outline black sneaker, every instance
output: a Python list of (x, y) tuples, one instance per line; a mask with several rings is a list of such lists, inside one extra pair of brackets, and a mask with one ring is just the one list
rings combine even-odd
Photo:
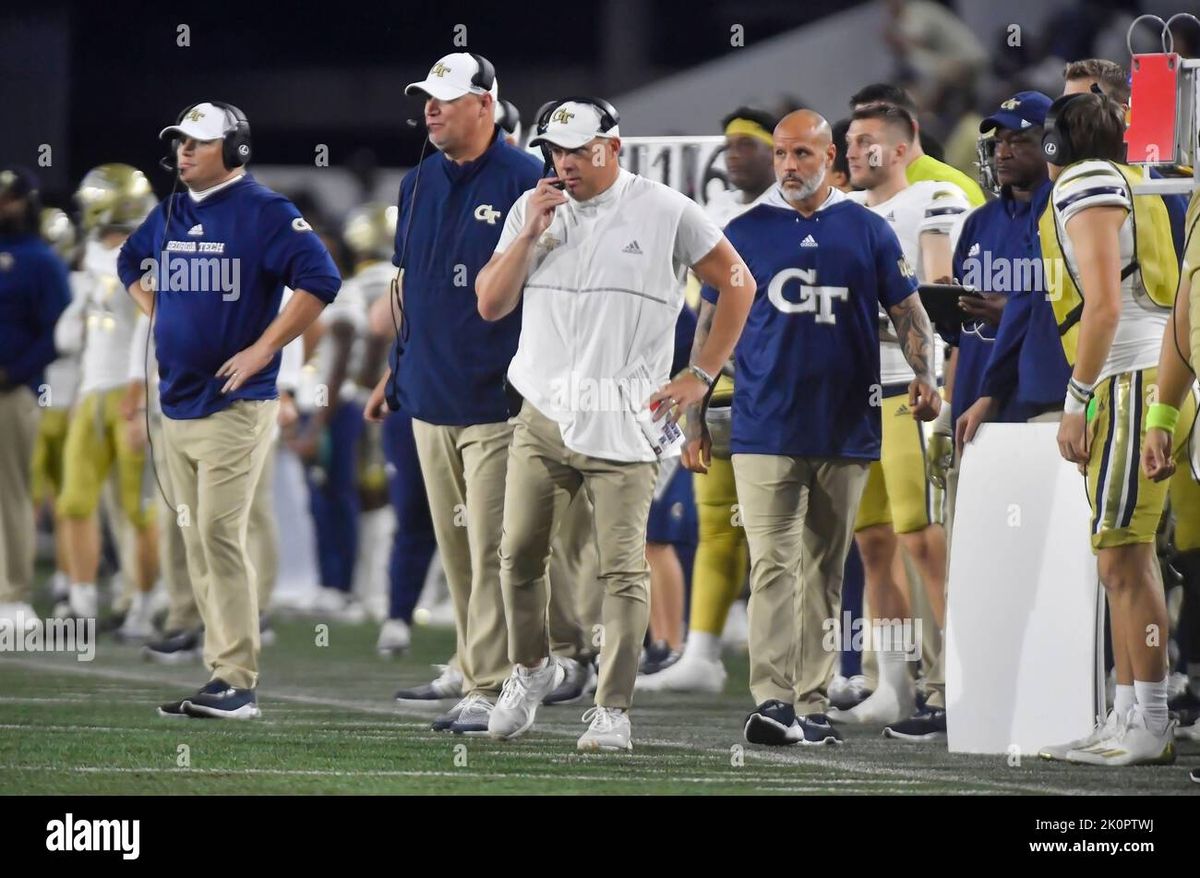
[(568, 658), (554, 657), (556, 661), (564, 668), (565, 675), (562, 683), (542, 700), (544, 705), (566, 704), (576, 702), (582, 698), (594, 672), (590, 662), (584, 663)]
[(1180, 728), (1187, 727), (1194, 725), (1200, 720), (1200, 699), (1193, 694), (1190, 688), (1185, 688), (1183, 692), (1170, 699), (1168, 703), (1168, 710), (1176, 715)]
[(795, 742), (805, 746), (815, 745), (840, 745), (845, 741), (832, 725), (828, 716), (822, 713), (817, 713), (796, 717), (796, 725), (801, 733), (801, 738)]
[(884, 737), (914, 742), (946, 741), (947, 734), (946, 713), (945, 709), (933, 708), (927, 706), (910, 718), (884, 727), (883, 732)]
[(188, 716), (200, 718), (251, 719), (261, 716), (256, 700), (255, 690), (231, 687), (228, 683), (218, 678), (211, 681), (194, 695), (182, 700), (183, 708)]
[(167, 632), (162, 637), (143, 646), (142, 655), (145, 660), (166, 664), (181, 664), (200, 660), (202, 656), (202, 628), (192, 630), (178, 630)]
[(749, 743), (771, 746), (785, 746), (797, 743), (802, 733), (797, 729), (796, 716), (792, 705), (779, 700), (768, 700), (760, 705), (747, 716), (744, 726), (744, 738)]

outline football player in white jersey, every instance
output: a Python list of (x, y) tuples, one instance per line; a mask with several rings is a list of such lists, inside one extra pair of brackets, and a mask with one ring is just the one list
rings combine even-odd
[(81, 374), (78, 399), (67, 434), (64, 459), (64, 487), (57, 506), (63, 520), (71, 582), (69, 600), (71, 613), (82, 618), (96, 618), (98, 605), (95, 581), (99, 565), (100, 541), (95, 515), (103, 486), (114, 465), (118, 474), (120, 511), (136, 531), (137, 569), (123, 572), (135, 581), (136, 593), (127, 620), (128, 631), (148, 635), (150, 606), (146, 597), (157, 577), (157, 548), (151, 492), (144, 490), (145, 454), (129, 447), (121, 405), (125, 392), (129, 355), (138, 315), (137, 305), (127, 296), (117, 275), (117, 258), (121, 245), (157, 203), (148, 180), (139, 170), (124, 164), (105, 164), (87, 172), (76, 194), (87, 239), (83, 262), (82, 294), (62, 316), (56, 329), (56, 344), (62, 353), (81, 351)]
[(1189, 393), (1178, 407), (1158, 401), (1157, 367), (1179, 274), (1165, 205), (1158, 196), (1133, 198), (1133, 183), (1142, 180), (1141, 172), (1124, 163), (1124, 113), (1119, 103), (1099, 93), (1063, 95), (1048, 110), (1042, 149), (1050, 165), (1052, 215), (1043, 220), (1043, 247), (1050, 236), (1059, 243), (1067, 269), (1057, 281), (1051, 278), (1051, 300), (1067, 360), (1074, 364), (1057, 439), (1061, 455), (1083, 470), (1092, 511), (1090, 536), (1109, 603), (1117, 688), (1112, 712), (1084, 739), (1040, 750), (1041, 757), (1088, 764), (1114, 766), (1171, 763), (1176, 756), (1167, 701), (1167, 610), (1156, 557), (1155, 537), (1165, 504), (1167, 482), (1153, 481), (1139, 466), (1140, 449), (1149, 429), (1171, 433), (1177, 457), (1185, 455), (1196, 406)]
[[(903, 636), (917, 627), (905, 624), (912, 616), (908, 590), (902, 586), (903, 564), (897, 562), (897, 535), (920, 572), (937, 626), (943, 625), (946, 560), (946, 539), (938, 496), (924, 478), (924, 434), (909, 410), (907, 388), (913, 377), (897, 339), (889, 333), (881, 336), (881, 394), (883, 440), (881, 460), (873, 462), (855, 526), (855, 538), (864, 563), (867, 603), (879, 634), (879, 682), (873, 694), (851, 710), (831, 710), (830, 719), (861, 723), (888, 723), (911, 715), (915, 694), (907, 662), (919, 658), (920, 638)], [(908, 182), (905, 169), (917, 128), (906, 109), (889, 105), (873, 105), (854, 112), (847, 133), (847, 158), (852, 183), (863, 190), (849, 195), (888, 221), (901, 243), (905, 257), (922, 281), (949, 280), (954, 242), (970, 206), (964, 192), (953, 183), (929, 181)]]
[[(63, 524), (54, 507), (61, 492), (64, 451), (70, 410), (74, 402), (79, 381), (79, 354), (66, 354), (58, 358), (45, 368), (44, 382), (48, 390), (39, 425), (34, 452), (32, 476), (32, 494), (35, 504), (40, 510), (45, 503), (52, 509), (55, 525), (56, 568), (51, 580), (51, 589), (57, 615), (70, 615), (67, 603), (70, 581)], [(74, 270), (80, 250), (77, 234), (69, 216), (58, 208), (44, 208), (41, 213), (40, 232), (44, 240), (51, 245), (67, 266), (72, 284), (73, 297), (82, 273)]]

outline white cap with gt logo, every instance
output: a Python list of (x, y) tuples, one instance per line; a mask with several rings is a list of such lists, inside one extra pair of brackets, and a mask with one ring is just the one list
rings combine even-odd
[(603, 115), (598, 107), (590, 103), (575, 101), (565, 101), (553, 109), (544, 131), (529, 140), (529, 147), (544, 143), (570, 150), (577, 149), (597, 137), (611, 138), (620, 136), (619, 126), (615, 125), (607, 130), (603, 130)]
[(201, 102), (190, 108), (178, 123), (164, 128), (160, 133), (160, 138), (170, 133), (175, 133), (201, 141), (220, 140), (237, 129), (237, 122), (232, 113), (209, 102)]
[(405, 87), (405, 94), (423, 93), (438, 100), (453, 101), (467, 94), (481, 95), (487, 93), (491, 93), (494, 99), (498, 99), (498, 83), (494, 75), (490, 90), (474, 83), (473, 79), (480, 73), (480, 64), (471, 53), (452, 53), (441, 58), (433, 66), (424, 80), (411, 83)]

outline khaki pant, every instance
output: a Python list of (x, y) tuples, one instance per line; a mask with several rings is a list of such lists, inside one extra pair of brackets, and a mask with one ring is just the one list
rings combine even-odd
[(845, 561), (853, 534), (854, 521), (870, 468), (867, 462), (736, 453), (732, 458), (751, 562), (749, 616), (750, 689), (757, 705), (772, 699), (793, 703), (798, 714), (822, 713), (827, 708), (826, 689), (834, 668), (838, 645), (827, 641), (841, 613), (841, 592)]
[(579, 491), (569, 505), (552, 545), (549, 570), (550, 588), (548, 619), (551, 653), (586, 664), (599, 653), (604, 590), (598, 581), (598, 559), (593, 533), (593, 509), (585, 491)]
[(458, 663), (464, 677), (463, 694), (479, 693), (495, 700), (510, 670), (506, 646), (504, 604), (500, 587), (499, 552), (508, 451), (513, 428), (508, 422), (462, 426), (433, 425), (413, 418), (413, 433), (428, 498), (435, 536), (455, 613)]
[(41, 411), (33, 393), (27, 386), (0, 391), (0, 421), (4, 434), (0, 442), (0, 603), (27, 603), (31, 602), (35, 544), (35, 523), (31, 487), (33, 456)]
[[(945, 650), (946, 644), (945, 631), (941, 631), (939, 639), (939, 647), (936, 657), (926, 674), (926, 685), (927, 705), (932, 708), (945, 709)], [(952, 544), (960, 461), (956, 461), (956, 465), (946, 474), (946, 522), (948, 567)], [(948, 602), (949, 574), (947, 569), (946, 586), (946, 621), (948, 622), (949, 607)]]
[[(268, 606), (278, 574), (278, 540), (272, 500), (276, 443), (271, 442), (252, 502), (247, 534), (247, 550), (256, 573), (259, 611), (264, 612)], [(188, 571), (182, 529), (176, 523), (176, 512), (169, 508), (158, 487), (154, 486), (160, 505), (160, 519), (165, 523), (159, 547), (162, 574), (168, 598), (168, 613), (164, 628), (168, 632), (194, 630), (202, 624)], [(168, 498), (174, 496), (166, 463), (160, 418), (156, 417), (151, 420), (154, 445), (154, 456), (159, 479)]]
[(652, 462), (627, 463), (602, 460), (568, 450), (562, 440), (559, 426), (526, 402), (516, 420), (508, 464), (500, 558), (502, 587), (508, 620), (509, 659), (524, 665), (533, 665), (550, 654), (548, 623), (548, 567), (552, 544), (570, 503), (582, 488), (593, 507), (593, 528), (598, 560), (598, 579), (604, 588), (601, 611), (599, 678), (595, 704), (611, 708), (630, 708), (639, 657), (649, 620), (649, 568), (645, 558), (645, 533), (658, 465)]
[(254, 688), (257, 683), (260, 646), (257, 577), (246, 546), (251, 503), (271, 445), (279, 405), (278, 400), (256, 401), (238, 400), (228, 408), (204, 418), (185, 420), (163, 419), (164, 446), (178, 524), (183, 534), (188, 570), (201, 620), (205, 626), (204, 662), (212, 670), (212, 679), (219, 678), (237, 688)]

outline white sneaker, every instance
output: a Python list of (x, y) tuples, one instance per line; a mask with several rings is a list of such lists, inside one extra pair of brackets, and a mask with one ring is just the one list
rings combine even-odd
[(375, 648), (382, 658), (390, 658), (398, 655), (408, 650), (411, 644), (411, 633), (408, 625), (402, 619), (388, 619), (382, 624)]
[(1169, 720), (1161, 734), (1148, 729), (1144, 715), (1136, 706), (1129, 711), (1123, 725), (1110, 735), (1086, 747), (1072, 750), (1066, 755), (1066, 762), (1110, 766), (1155, 765), (1174, 764), (1176, 757), (1174, 738), (1175, 720)]
[(156, 635), (149, 612), (149, 602), (140, 594), (134, 601), (122, 624), (117, 633), (118, 639), (124, 641), (142, 641), (151, 639)]
[(499, 739), (512, 739), (524, 733), (533, 725), (537, 709), (543, 699), (561, 684), (565, 676), (563, 666), (549, 656), (538, 669), (530, 670), (517, 664), (505, 682), (499, 698), (489, 719), (488, 732), (491, 737)]
[(1055, 761), (1067, 761), (1067, 755), (1071, 751), (1088, 747), (1115, 734), (1124, 724), (1125, 716), (1119, 716), (1117, 711), (1113, 708), (1104, 719), (1097, 717), (1095, 727), (1091, 733), (1084, 737), (1061, 745), (1052, 745), (1041, 748), (1038, 752), (1038, 756), (1043, 759)]
[(360, 624), (367, 621), (368, 615), (365, 607), (351, 595), (334, 588), (320, 587), (309, 611), (315, 615), (328, 617), (336, 621), (354, 624)]
[(827, 692), (829, 701), (832, 706), (842, 710), (849, 710), (862, 702), (871, 695), (872, 690), (865, 675), (859, 674), (847, 678), (837, 674), (830, 683)]
[(7, 628), (11, 627), (13, 631), (19, 631), (23, 633), (36, 627), (39, 621), (36, 612), (30, 604), (22, 602), (0, 604), (0, 628)]
[(97, 589), (95, 585), (72, 584), (69, 593), (69, 606), (71, 614), (78, 618), (97, 618), (99, 602)]
[(747, 607), (745, 602), (737, 599), (730, 607), (721, 637), (721, 643), (723, 647), (738, 650), (746, 650), (748, 646), (749, 633)]
[(911, 681), (905, 690), (899, 692), (889, 686), (882, 686), (865, 699), (850, 709), (840, 709), (832, 706), (827, 712), (830, 721), (864, 725), (871, 724), (889, 725), (911, 717), (915, 711), (915, 696)]
[(635, 679), (635, 691), (691, 692), (717, 694), (721, 693), (725, 684), (726, 672), (720, 660), (709, 660), (685, 649), (683, 656), (672, 665), (654, 674), (640, 675)]
[(578, 739), (577, 750), (585, 752), (614, 751), (631, 751), (633, 747), (631, 741), (631, 724), (626, 710), (595, 706), (586, 711), (582, 717), (582, 721), (590, 723), (589, 729)]

